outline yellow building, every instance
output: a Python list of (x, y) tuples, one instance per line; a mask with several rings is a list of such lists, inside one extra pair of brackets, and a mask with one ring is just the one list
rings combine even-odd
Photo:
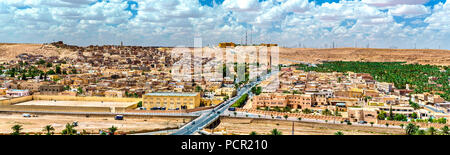
[(222, 88), (216, 89), (215, 91), (215, 95), (224, 96), (229, 96), (230, 98), (235, 96), (237, 93), (236, 89), (234, 88), (224, 87)]
[(263, 43), (259, 45), (262, 46), (268, 46), (266, 47), (278, 46), (278, 44), (266, 44)]
[(0, 95), (6, 95), (6, 91), (9, 89), (5, 88), (0, 88)]
[(235, 43), (231, 42), (226, 42), (222, 43), (219, 43), (219, 47), (221, 48), (232, 47), (236, 47)]
[(200, 94), (198, 93), (188, 93), (166, 92), (157, 92), (155, 93), (148, 93), (144, 95), (143, 96), (143, 107), (147, 108), (149, 110), (174, 110), (189, 109), (193, 109), (200, 106)]

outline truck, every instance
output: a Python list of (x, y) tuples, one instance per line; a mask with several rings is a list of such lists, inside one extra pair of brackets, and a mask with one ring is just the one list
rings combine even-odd
[(227, 110), (232, 111), (236, 111), (235, 107), (231, 107)]

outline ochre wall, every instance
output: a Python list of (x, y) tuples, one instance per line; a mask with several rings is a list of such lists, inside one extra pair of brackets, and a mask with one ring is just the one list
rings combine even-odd
[(67, 101), (91, 101), (102, 102), (100, 101), (109, 102), (136, 102), (142, 101), (142, 98), (123, 98), (105, 97), (87, 97), (69, 96), (60, 96), (42, 95), (33, 95), (33, 100), (48, 100)]
[(26, 97), (21, 97), (10, 99), (0, 101), (0, 104), (1, 106), (6, 105), (10, 105), (23, 102), (30, 101), (34, 98), (31, 96), (24, 96)]

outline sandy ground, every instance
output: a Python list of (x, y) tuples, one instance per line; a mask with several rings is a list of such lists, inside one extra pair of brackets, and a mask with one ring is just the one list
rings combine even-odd
[[(401, 135), (405, 133), (404, 129), (397, 129), (387, 128), (373, 127), (353, 126), (341, 124), (327, 124), (321, 123), (299, 122), (295, 122), (294, 129), (294, 135), (333, 135), (335, 132), (340, 131), (344, 133), (344, 135)], [(253, 131), (257, 132), (259, 134), (270, 134), (270, 131), (276, 128), (277, 130), (281, 131), (283, 135), (292, 135), (292, 121), (272, 120), (258, 120), (248, 119), (238, 118), (240, 119), (232, 118), (221, 118), (221, 122), (219, 126), (214, 131), (221, 131), (223, 130), (229, 133), (241, 135), (247, 135)]]
[(279, 53), (280, 59), (280, 63), (287, 64), (294, 63), (285, 59), (307, 62), (312, 63), (317, 63), (324, 60), (329, 61), (354, 61), (377, 62), (398, 62), (417, 63), (421, 64), (442, 65), (450, 65), (450, 51), (448, 50), (417, 49), (377, 49), (355, 48), (347, 48), (325, 49), (316, 49), (294, 48), (280, 48)]
[(71, 106), (90, 107), (127, 107), (137, 103), (131, 102), (93, 102), (73, 101), (55, 101), (37, 100), (33, 100), (31, 101), (25, 102), (17, 104), (15, 105), (33, 105), (60, 106)]
[(0, 43), (0, 53), (2, 54), (0, 57), (0, 62), (6, 62), (12, 60), (17, 60), (16, 56), (21, 54), (24, 53), (40, 55), (49, 56), (53, 56), (66, 57), (75, 58), (77, 53), (66, 49), (59, 49), (51, 45), (33, 44), (14, 44)]
[[(92, 115), (88, 118), (84, 116), (66, 115), (48, 115), (38, 114), (38, 117), (24, 118), (21, 114), (17, 113), (12, 114), (10, 113), (0, 113), (0, 134), (8, 134), (12, 132), (11, 127), (17, 124), (22, 125), (22, 132), (33, 134), (37, 132), (42, 132), (44, 126), (48, 125), (52, 125), (55, 129), (54, 133), (60, 133), (64, 129), (66, 124), (74, 121), (78, 121), (78, 126), (74, 128), (81, 133), (83, 129), (89, 132), (94, 133), (98, 133), (99, 130), (106, 130), (113, 125), (118, 128), (118, 132), (124, 132), (128, 133), (139, 132), (145, 132), (164, 129), (169, 128), (174, 128), (184, 124), (183, 122), (183, 118), (154, 117), (150, 118), (127, 118), (127, 116), (124, 117), (124, 120), (114, 120), (114, 116), (92, 116)], [(184, 119), (186, 123), (190, 121), (189, 117)]]

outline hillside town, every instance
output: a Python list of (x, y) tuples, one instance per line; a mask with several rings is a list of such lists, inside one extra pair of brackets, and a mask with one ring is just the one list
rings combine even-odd
[[(194, 56), (189, 59), (183, 59), (185, 53), (174, 54), (171, 48), (112, 45), (83, 47), (67, 45), (60, 41), (42, 45), (48, 47), (69, 50), (75, 53), (76, 57), (65, 57), (38, 55), (24, 53), (16, 56), (19, 59), (0, 64), (0, 110), (12, 112), (32, 111), (41, 112), (100, 112), (128, 114), (140, 113), (144, 114), (173, 113), (187, 114), (200, 111), (222, 109), (223, 105), (232, 104), (222, 115), (226, 116), (238, 112), (269, 116), (273, 119), (282, 117), (307, 118), (326, 121), (331, 120), (359, 124), (397, 125), (410, 122), (441, 126), (447, 125), (450, 117), (450, 102), (446, 101), (448, 90), (448, 69), (442, 68), (440, 76), (446, 74), (447, 78), (429, 76), (427, 83), (432, 84), (435, 91), (417, 92), (418, 86), (407, 83), (404, 88), (397, 87), (398, 83), (377, 81), (377, 76), (362, 72), (313, 71), (316, 65), (288, 64), (273, 64), (272, 59), (263, 62), (258, 59), (255, 65), (249, 65), (253, 62), (225, 64), (226, 60), (235, 57), (212, 57)], [(195, 71), (187, 66), (199, 65), (207, 69), (222, 71), (217, 74), (213, 72)], [(229, 47), (233, 49), (242, 46), (232, 43), (221, 43), (217, 48), (222, 49)], [(248, 71), (256, 66), (273, 66), (264, 70)], [(244, 78), (237, 75), (239, 65), (243, 65)], [(187, 68), (189, 74), (176, 74), (176, 72)], [(256, 47), (266, 47), (277, 46), (276, 44), (262, 44)], [(265, 74), (268, 79), (261, 79)], [(251, 80), (248, 76), (258, 78)]]

